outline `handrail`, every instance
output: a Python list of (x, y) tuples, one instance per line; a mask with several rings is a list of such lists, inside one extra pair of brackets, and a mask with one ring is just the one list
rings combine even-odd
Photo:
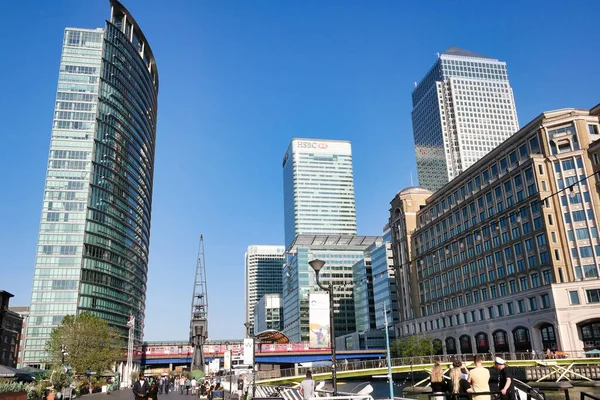
[[(528, 352), (503, 353), (499, 352), (494, 354), (488, 353), (483, 355), (485, 361), (493, 361), (494, 357), (498, 356), (508, 361), (524, 361), (529, 360), (542, 362), (550, 360), (563, 359), (578, 359), (595, 358), (587, 355), (582, 351), (568, 351), (554, 352), (548, 357), (546, 353), (538, 352), (534, 353)], [(393, 358), (391, 361), (391, 367), (407, 366), (427, 364), (433, 364), (434, 362), (451, 363), (456, 360), (468, 363), (473, 361), (476, 354), (448, 354), (444, 355), (435, 355)], [(300, 367), (296, 368), (267, 371), (258, 371), (256, 379), (261, 380), (267, 379), (292, 377), (304, 375), (308, 369), (314, 374), (331, 373), (331, 366), (309, 367)], [(336, 363), (336, 370), (338, 375), (342, 375), (346, 371), (370, 369), (385, 369), (387, 365), (383, 358), (375, 360), (363, 360), (350, 362), (346, 366), (344, 362)]]
[(600, 400), (600, 397), (595, 396), (591, 394), (585, 392), (581, 392), (580, 395), (580, 400), (584, 400), (587, 398), (589, 398), (593, 400)]

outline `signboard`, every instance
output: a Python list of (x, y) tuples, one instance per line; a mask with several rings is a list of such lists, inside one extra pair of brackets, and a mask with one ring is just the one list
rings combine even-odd
[(254, 362), (253, 357), (254, 357), (253, 350), (253, 339), (251, 338), (245, 338), (244, 341), (244, 351), (243, 364), (253, 366)]
[(231, 350), (227, 350), (224, 354), (224, 370), (229, 371), (227, 370), (231, 370)]
[(310, 348), (330, 348), (330, 334), (329, 313), (330, 309), (329, 304), (329, 295), (326, 293), (311, 293), (309, 296), (309, 334)]

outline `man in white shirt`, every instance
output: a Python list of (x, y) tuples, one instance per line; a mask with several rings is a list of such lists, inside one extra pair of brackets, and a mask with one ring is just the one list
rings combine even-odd
[(315, 397), (315, 382), (312, 378), (312, 374), (310, 370), (306, 372), (306, 377), (300, 384), (299, 390), (304, 400), (307, 400)]

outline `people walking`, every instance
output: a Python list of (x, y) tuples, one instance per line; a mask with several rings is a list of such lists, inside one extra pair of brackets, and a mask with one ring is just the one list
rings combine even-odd
[(304, 400), (306, 400), (315, 397), (315, 382), (312, 378), (312, 374), (310, 370), (309, 369), (306, 373), (306, 377), (300, 384), (299, 390)]
[[(479, 354), (475, 356), (475, 363), (476, 367), (469, 371), (469, 376), (468, 380), (471, 385), (469, 392), (474, 393), (485, 393), (490, 391), (489, 384), (490, 377), (490, 373), (488, 369), (483, 367), (483, 356)], [(480, 395), (476, 396), (473, 396), (473, 400), (490, 400), (492, 396), (488, 395)]]
[(506, 365), (506, 361), (499, 357), (495, 357), (495, 365), (499, 372), (498, 377), (498, 386), (501, 393), (501, 400), (511, 400), (515, 399), (514, 385), (513, 378), (513, 374), (511, 368)]
[(141, 372), (140, 374), (137, 381), (133, 384), (133, 388), (132, 389), (134, 396), (135, 400), (145, 400), (147, 397), (149, 389), (149, 386), (145, 379), (144, 375)]
[(158, 400), (159, 380), (156, 378), (154, 378), (151, 384), (148, 393), (148, 397), (147, 395), (148, 400)]
[(183, 376), (181, 376), (179, 380), (179, 385), (180, 395), (182, 395), (184, 391), (185, 387), (186, 378)]

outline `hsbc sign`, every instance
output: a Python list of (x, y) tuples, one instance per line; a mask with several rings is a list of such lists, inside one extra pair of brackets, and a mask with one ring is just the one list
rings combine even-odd
[(298, 148), (311, 149), (319, 149), (323, 150), (328, 148), (328, 147), (327, 143), (319, 142), (306, 142), (302, 141), (304, 142), (297, 142), (297, 146)]

